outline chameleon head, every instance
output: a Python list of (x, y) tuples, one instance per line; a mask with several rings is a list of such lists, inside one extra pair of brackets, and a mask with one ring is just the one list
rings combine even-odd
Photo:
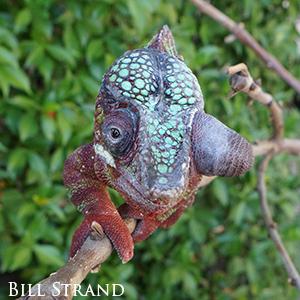
[(167, 210), (176, 204), (184, 195), (187, 186), (190, 163), (191, 133), (191, 124), (196, 111), (203, 111), (204, 104), (200, 87), (196, 78), (188, 67), (182, 61), (175, 48), (173, 39), (168, 28), (164, 26), (153, 39), (147, 47), (127, 52), (115, 61), (109, 68), (103, 78), (100, 92), (96, 103), (95, 122), (95, 152), (109, 164), (111, 168), (117, 169), (121, 176), (115, 176), (111, 180), (118, 191), (124, 196), (133, 198), (136, 191), (136, 199), (140, 204), (151, 205), (154, 209)]

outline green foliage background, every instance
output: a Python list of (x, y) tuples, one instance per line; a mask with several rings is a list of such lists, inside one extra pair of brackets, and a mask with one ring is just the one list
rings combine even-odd
[[(168, 23), (176, 40), (177, 49), (199, 80), (205, 98), (206, 112), (213, 115), (251, 141), (270, 137), (272, 130), (267, 109), (256, 102), (248, 108), (245, 95), (238, 95), (228, 102), (225, 98), (230, 91), (225, 67), (244, 61), (254, 78), (262, 77), (264, 89), (283, 102), (286, 126), (285, 137), (299, 138), (300, 117), (295, 93), (273, 71), (269, 70), (254, 52), (237, 41), (226, 45), (223, 38), (229, 34), (226, 29), (198, 11), (189, 1), (171, 0), (79, 0), (1, 0), (0, 5), (0, 216), (1, 299), (8, 299), (8, 281), (34, 284), (53, 272), (67, 261), (68, 251), (72, 236), (82, 217), (68, 200), (61, 178), (64, 161), (77, 147), (92, 141), (94, 103), (99, 90), (102, 76), (109, 65), (126, 50), (138, 48), (146, 44), (161, 26)], [(200, 299), (204, 300), (255, 299), (297, 299), (298, 292), (287, 284), (287, 276), (273, 242), (269, 240), (261, 215), (256, 187), (256, 167), (239, 178), (217, 179), (198, 194), (195, 202), (171, 229), (157, 231), (145, 241), (136, 245), (134, 259), (123, 266), (115, 253), (105, 263), (98, 274), (89, 275), (82, 286), (94, 286), (114, 283), (122, 284), (126, 290), (121, 299)], [(300, 9), (299, 0), (282, 1), (262, 0), (221, 1), (213, 0), (212, 4), (238, 22), (243, 22), (248, 31), (270, 52), (277, 57), (294, 76), (300, 78), (300, 57), (296, 43), (300, 38), (295, 28)], [(296, 265), (300, 269), (299, 251), (300, 243), (299, 192), (299, 159), (282, 153), (272, 160), (267, 173), (268, 196), (273, 214), (286, 246)], [(112, 197), (117, 205), (123, 201), (112, 191)], [(283, 2), (290, 5), (284, 9)]]

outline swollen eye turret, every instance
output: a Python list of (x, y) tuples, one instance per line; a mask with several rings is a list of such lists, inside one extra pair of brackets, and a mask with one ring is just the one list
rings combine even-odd
[(119, 158), (129, 152), (133, 144), (136, 132), (136, 120), (133, 114), (127, 109), (121, 109), (114, 111), (106, 116), (106, 117), (102, 124), (102, 134), (105, 146), (107, 147), (110, 152), (115, 158)]

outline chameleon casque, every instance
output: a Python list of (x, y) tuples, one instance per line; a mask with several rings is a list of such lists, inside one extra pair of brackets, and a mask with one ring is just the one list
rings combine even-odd
[[(240, 175), (249, 170), (253, 164), (253, 148), (245, 139), (213, 117), (204, 112), (204, 103), (200, 87), (196, 78), (184, 63), (182, 57), (177, 53), (173, 37), (169, 28), (165, 25), (144, 48), (126, 52), (111, 65), (103, 76), (101, 89), (96, 101), (94, 124), (94, 141), (77, 149), (66, 161), (63, 176), (64, 182), (71, 200), (85, 217), (74, 234), (70, 251), (70, 259), (74, 256), (91, 232), (91, 225), (94, 220), (99, 223), (113, 244), (120, 258), (124, 263), (132, 258), (134, 245), (148, 237), (156, 229), (170, 227), (175, 223), (186, 208), (192, 204), (203, 175), (228, 177)], [(116, 190), (126, 203), (116, 209), (105, 186)], [(131, 235), (122, 218), (132, 217), (138, 220), (136, 228)]]

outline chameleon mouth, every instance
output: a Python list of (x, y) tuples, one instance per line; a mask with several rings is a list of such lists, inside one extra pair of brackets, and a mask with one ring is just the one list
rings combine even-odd
[(151, 187), (146, 188), (137, 181), (139, 180), (133, 180), (128, 171), (124, 169), (120, 169), (121, 176), (115, 179), (115, 189), (119, 192), (123, 199), (129, 203), (134, 206), (137, 202), (141, 207), (144, 207), (150, 213), (155, 213), (159, 212), (161, 213), (167, 211), (178, 203), (182, 197), (186, 190), (187, 182), (184, 176), (182, 176), (181, 180), (176, 187), (168, 187), (156, 184)]
[(162, 190), (158, 188), (152, 188), (149, 193), (149, 195), (151, 198), (155, 198), (166, 199), (178, 198), (182, 191), (183, 190), (179, 188), (175, 188), (166, 190)]
[(184, 175), (182, 176), (180, 181), (178, 182), (176, 187), (168, 187), (161, 185), (163, 184), (157, 184), (157, 182), (151, 187), (147, 193), (147, 197), (151, 199), (163, 199), (167, 200), (172, 203), (173, 202), (175, 202), (171, 200), (175, 200), (181, 196), (185, 189), (185, 184), (186, 184)]
[(185, 189), (177, 187), (179, 188), (174, 188), (166, 190), (163, 190), (159, 188), (153, 188), (147, 193), (150, 200), (152, 206), (160, 207), (160, 209), (164, 208), (168, 208), (172, 207), (177, 204), (180, 199), (181, 199), (181, 194), (185, 191), (183, 190)]
[(160, 185), (155, 184), (155, 185), (150, 188), (146, 193), (146, 197), (148, 198), (152, 205), (156, 206), (164, 207), (166, 208), (171, 207), (177, 204), (179, 200), (183, 197), (183, 195), (185, 192), (187, 184), (186, 178), (183, 175), (180, 181), (179, 181), (177, 186), (175, 187), (167, 187), (160, 184)]

